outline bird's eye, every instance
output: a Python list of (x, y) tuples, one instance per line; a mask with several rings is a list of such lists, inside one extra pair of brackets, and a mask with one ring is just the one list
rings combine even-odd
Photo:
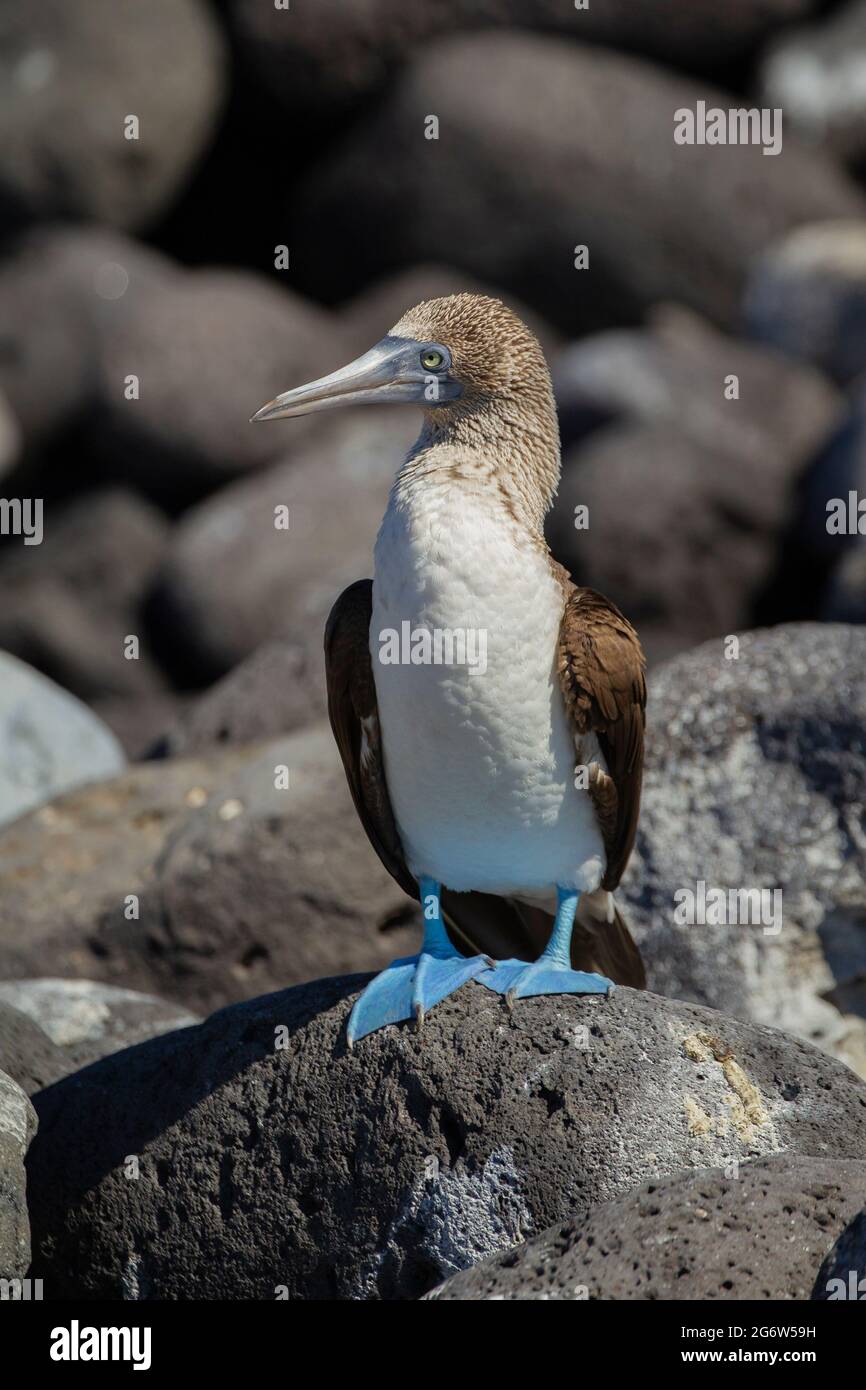
[(423, 367), (430, 370), (435, 370), (442, 366), (444, 362), (444, 357), (443, 353), (436, 349), (428, 349), (421, 353), (421, 362)]

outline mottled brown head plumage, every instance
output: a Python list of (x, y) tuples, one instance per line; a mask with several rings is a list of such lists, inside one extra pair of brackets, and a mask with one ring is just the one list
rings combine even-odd
[(488, 462), (499, 484), (521, 510), (522, 520), (540, 525), (556, 491), (560, 472), (559, 431), (550, 374), (540, 343), (519, 317), (499, 300), (482, 295), (463, 293), (424, 302), (407, 312), (389, 332), (396, 337), (441, 343), (453, 358), (451, 375), (464, 386), (460, 398), (425, 410), (427, 428), (420, 444), (427, 459), (430, 447), (450, 448), (466, 460), (461, 466), (471, 472), (471, 458), (477, 459), (481, 471)]

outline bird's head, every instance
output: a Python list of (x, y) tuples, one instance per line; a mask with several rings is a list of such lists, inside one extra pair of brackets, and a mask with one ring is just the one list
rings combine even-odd
[(534, 405), (553, 411), (549, 373), (538, 341), (520, 319), (498, 300), (480, 295), (463, 293), (421, 303), (405, 314), (387, 335), (361, 357), (329, 375), (283, 393), (253, 415), (253, 421), (299, 416), (344, 405), (410, 403), (421, 406), (435, 425), (499, 407), (507, 412)]

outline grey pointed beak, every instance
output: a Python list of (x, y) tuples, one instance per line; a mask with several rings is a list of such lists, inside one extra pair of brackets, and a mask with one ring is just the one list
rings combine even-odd
[(424, 371), (420, 359), (424, 345), (413, 340), (388, 335), (356, 360), (331, 374), (281, 394), (254, 414), (251, 421), (279, 419), (304, 415), (345, 405), (393, 403), (414, 403), (434, 406), (441, 401), (453, 399), (461, 393), (460, 384), (449, 379), (447, 372), (432, 373)]

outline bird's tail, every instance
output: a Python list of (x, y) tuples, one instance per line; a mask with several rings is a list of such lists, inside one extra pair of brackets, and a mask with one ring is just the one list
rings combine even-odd
[(594, 892), (582, 894), (579, 899), (572, 942), (572, 964), (575, 969), (591, 970), (605, 975), (616, 983), (640, 989), (646, 989), (646, 972), (639, 949), (616, 903), (612, 892), (600, 888)]

